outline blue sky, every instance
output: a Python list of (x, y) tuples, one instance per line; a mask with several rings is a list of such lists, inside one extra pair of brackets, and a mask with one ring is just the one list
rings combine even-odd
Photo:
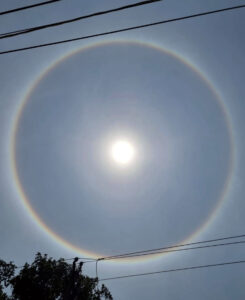
[[(192, 237), (191, 241), (243, 234), (244, 186), (244, 91), (243, 79), (245, 75), (244, 9), (223, 13), (85, 41), (0, 56), (0, 190), (1, 194), (0, 215), (1, 258), (21, 264), (32, 260), (37, 250), (55, 257), (70, 257), (83, 254), (62, 244), (41, 228), (25, 207), (17, 188), (11, 168), (10, 141), (17, 110), (32, 85), (46, 71), (45, 75), (31, 91), (18, 123), (16, 138), (16, 166), (21, 184), (33, 209), (50, 229), (71, 244), (90, 252), (107, 255), (159, 247), (177, 243)], [(220, 268), (159, 275), (106, 282), (115, 299), (208, 299), (244, 299), (243, 277), (244, 265), (238, 265)], [(0, 41), (2, 50), (85, 35), (123, 27), (131, 26), (244, 3), (240, 1), (177, 1), (162, 2), (53, 29)], [(220, 248), (177, 253), (138, 262), (102, 262), (99, 266), (100, 278), (142, 272), (244, 259), (243, 246), (228, 246)], [(0, 17), (0, 29), (4, 32), (77, 16), (129, 3), (125, 1), (82, 2), (65, 0), (55, 4)], [(107, 152), (113, 142), (121, 138), (129, 140), (136, 149), (135, 159), (129, 167), (122, 169), (114, 164)], [(24, 4), (24, 0), (0, 3), (0, 11)], [(95, 267), (86, 264), (86, 273), (95, 276)], [(61, 60), (54, 68), (48, 69), (57, 60)], [(203, 227), (211, 215), (211, 221)]]

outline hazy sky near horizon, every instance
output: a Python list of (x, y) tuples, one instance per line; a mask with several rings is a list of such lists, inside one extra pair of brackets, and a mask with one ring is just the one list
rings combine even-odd
[[(54, 258), (95, 255), (100, 256), (160, 247), (186, 241), (195, 241), (244, 234), (244, 162), (245, 58), (244, 19), (245, 9), (241, 9), (203, 17), (72, 43), (0, 56), (0, 258), (7, 260), (13, 260), (19, 265), (32, 260), (36, 252), (47, 253)], [(123, 300), (130, 299), (244, 299), (244, 264), (225, 267), (119, 280), (106, 282), (115, 299)], [(64, 39), (132, 26), (240, 4), (245, 1), (176, 1), (161, 2), (91, 19), (50, 30), (46, 30), (0, 41), (1, 51), (9, 49)], [(99, 263), (99, 278), (245, 259), (244, 246), (235, 245), (173, 254), (138, 261)], [(1, 17), (0, 22), (1, 33), (78, 16), (131, 3), (130, 1), (92, 1), (64, 0), (57, 3)], [(114, 142), (126, 139), (134, 148), (135, 154), (131, 164), (123, 167), (116, 164), (109, 153)], [(0, 2), (0, 11), (24, 5), (25, 1)], [(24, 197), (42, 221), (54, 234), (43, 228), (28, 210)], [(91, 264), (85, 266), (85, 272), (95, 277), (95, 266)], [(14, 123), (16, 127), (14, 149), (15, 161), (11, 155)], [(19, 116), (17, 112), (26, 99), (25, 104)], [(65, 243), (57, 241), (60, 236)], [(18, 186), (19, 181), (23, 194)]]

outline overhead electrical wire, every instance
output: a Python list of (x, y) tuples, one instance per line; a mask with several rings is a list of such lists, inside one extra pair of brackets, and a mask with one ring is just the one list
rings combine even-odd
[[(182, 247), (211, 243), (215, 242), (228, 240), (241, 238), (245, 238), (245, 234), (241, 234), (243, 235), (236, 235), (219, 238), (199, 241), (190, 243), (178, 244), (156, 248), (138, 251), (132, 252), (122, 253), (117, 255), (101, 257), (96, 259), (91, 258), (87, 257), (86, 258), (80, 257), (77, 258), (81, 259), (92, 260), (93, 262), (100, 261), (113, 260), (115, 259), (130, 258), (138, 256), (151, 255), (163, 253), (166, 253), (180, 251), (192, 250), (199, 249), (216, 247), (220, 246), (235, 245), (244, 244), (245, 240), (242, 240), (224, 243), (214, 244), (194, 247), (184, 248)], [(65, 259), (68, 260), (72, 260), (75, 258), (68, 258), (70, 259)], [(177, 248), (182, 248), (180, 249), (175, 249)]]
[(154, 275), (162, 273), (166, 273), (183, 271), (199, 269), (214, 267), (226, 266), (229, 265), (240, 264), (245, 263), (245, 260), (238, 260), (240, 261), (222, 262), (223, 263), (208, 264), (204, 265), (192, 266), (181, 268), (170, 269), (157, 271), (153, 272), (139, 273), (135, 274), (127, 275), (112, 277), (105, 278), (99, 279), (99, 282), (104, 281), (112, 280), (129, 278), (136, 277), (145, 276)]
[(0, 34), (0, 39), (8, 38), (28, 33), (45, 29), (52, 27), (55, 27), (70, 23), (71, 23), (101, 15), (108, 14), (132, 8), (149, 4), (156, 2), (164, 1), (162, 0), (148, 0), (146, 1), (142, 1), (123, 6), (107, 10), (97, 12), (70, 19), (52, 23), (47, 24), (39, 26), (22, 29), (5, 33)]
[(125, 253), (115, 255), (111, 256), (107, 256), (99, 258), (97, 259), (100, 260), (109, 260), (114, 259), (127, 258), (142, 255), (150, 255), (154, 254), (163, 253), (164, 251), (169, 252), (183, 251), (185, 250), (198, 249), (214, 247), (221, 246), (236, 244), (240, 244), (245, 243), (245, 241), (238, 241), (219, 244), (201, 246), (188, 248), (180, 249), (174, 249), (177, 248), (191, 246), (210, 243), (228, 240), (234, 239), (243, 238), (245, 237), (245, 233), (240, 235), (236, 235), (230, 236), (214, 239), (205, 240), (196, 242), (180, 244), (173, 245), (161, 247), (162, 248), (156, 248), (144, 250)]
[(146, 256), (151, 255), (161, 254), (168, 253), (185, 251), (192, 250), (209, 248), (234, 245), (245, 244), (245, 241), (237, 241), (235, 242), (222, 243), (216, 244), (208, 245), (192, 247), (179, 249), (164, 250), (145, 253), (141, 253), (128, 255), (122, 255), (111, 257), (103, 258), (97, 260), (99, 261), (112, 260), (121, 259), (125, 259), (129, 258)]
[(5, 11), (0, 12), (0, 15), (4, 15), (17, 12), (20, 11), (29, 9), (34, 8), (40, 6), (51, 4), (55, 2), (61, 1), (63, 0), (50, 0), (48, 1), (42, 2), (26, 6), (13, 9)]
[[(212, 242), (217, 241), (231, 239), (239, 238), (240, 237), (244, 237), (244, 235), (241, 235), (237, 236), (233, 236), (216, 239), (203, 241), (172, 246), (159, 248), (157, 249), (153, 249), (144, 251), (140, 251), (123, 254), (108, 257), (100, 258), (95, 261), (96, 265), (95, 270), (96, 274), (96, 278), (100, 278), (98, 276), (98, 263), (102, 261), (112, 260), (123, 259), (128, 259), (136, 257), (141, 257), (149, 255), (154, 255), (167, 253), (184, 251), (202, 249), (207, 248), (211, 248), (220, 246), (237, 245), (245, 244), (245, 240), (241, 241), (238, 241), (223, 243), (207, 245), (197, 246), (185, 248), (179, 248), (177, 247), (182, 247), (186, 245), (193, 245)], [(164, 271), (158, 271), (155, 273), (162, 273), (166, 271)], [(147, 274), (143, 274), (143, 275), (147, 275), (148, 273)], [(138, 275), (133, 275), (136, 276), (140, 276)], [(116, 278), (114, 279), (118, 279), (120, 278)], [(128, 277), (128, 275), (125, 276)], [(168, 249), (170, 250), (165, 250)]]
[(141, 257), (149, 255), (154, 255), (167, 253), (184, 251), (201, 249), (217, 247), (219, 246), (221, 247), (231, 245), (238, 245), (245, 244), (245, 240), (241, 241), (235, 241), (231, 242), (205, 245), (183, 248), (182, 247), (190, 245), (194, 245), (206, 243), (212, 243), (216, 241), (222, 241), (231, 239), (235, 239), (245, 237), (244, 233), (243, 235), (230, 236), (221, 238), (205, 240), (191, 243), (179, 244), (170, 246), (166, 246), (161, 248), (138, 251), (122, 254), (100, 258), (99, 257), (96, 261), (92, 261), (96, 263), (95, 270), (96, 274), (96, 278), (98, 278), (98, 263), (102, 261), (112, 260), (123, 259), (128, 259), (136, 257)]
[(119, 29), (95, 34), (88, 35), (70, 39), (47, 43), (30, 46), (3, 51), (0, 52), (0, 55), (17, 52), (29, 50), (34, 49), (51, 46), (61, 44), (82, 40), (98, 37), (129, 31), (158, 25), (189, 19), (207, 15), (215, 14), (227, 11), (244, 8), (245, 6), (245, 5), (241, 5), (237, 6), (229, 7), (225, 8), (216, 10), (208, 11), (201, 13), (189, 15), (187, 16), (170, 19), (165, 20), (136, 26)]

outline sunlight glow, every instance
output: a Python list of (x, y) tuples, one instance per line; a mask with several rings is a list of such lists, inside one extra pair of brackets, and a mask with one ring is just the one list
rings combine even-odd
[(112, 145), (111, 150), (111, 155), (114, 161), (119, 164), (124, 165), (125, 165), (131, 162), (134, 157), (135, 151), (132, 145), (128, 142), (124, 140), (118, 140)]

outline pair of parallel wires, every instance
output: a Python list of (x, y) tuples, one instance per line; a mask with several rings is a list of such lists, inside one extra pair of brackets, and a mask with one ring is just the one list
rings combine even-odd
[[(155, 255), (174, 252), (194, 250), (207, 248), (220, 247), (232, 245), (241, 245), (245, 243), (245, 239), (225, 242), (223, 242), (229, 240), (245, 238), (245, 234), (241, 235), (231, 236), (219, 238), (200, 241), (196, 242), (186, 243), (168, 246), (164, 246), (164, 247), (139, 251), (125, 253), (112, 256), (108, 256), (99, 258), (95, 261), (96, 265), (96, 277), (98, 278), (97, 264), (99, 261), (128, 259), (138, 257), (142, 257), (146, 255)], [(238, 260), (234, 261), (229, 261), (217, 263), (201, 265), (191, 266), (181, 268), (177, 268), (161, 270), (157, 271), (133, 274), (129, 274), (118, 276), (103, 278), (99, 279), (99, 281), (104, 281), (120, 279), (131, 278), (135, 277), (155, 275), (163, 273), (177, 272), (191, 270), (201, 269), (215, 267), (219, 267), (224, 266), (241, 264), (245, 263), (245, 260)], [(223, 241), (222, 243), (213, 243), (216, 242), (220, 242)], [(206, 244), (208, 245), (201, 245)]]

